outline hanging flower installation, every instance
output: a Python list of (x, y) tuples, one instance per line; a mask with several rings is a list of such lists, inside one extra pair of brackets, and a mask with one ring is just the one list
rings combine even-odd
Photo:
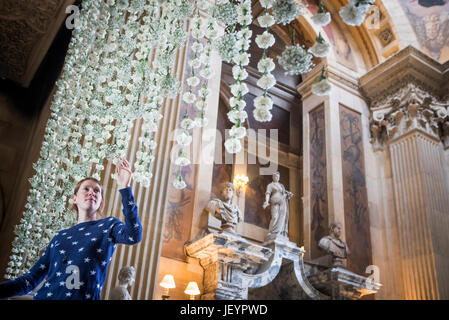
[(316, 57), (323, 58), (328, 56), (330, 52), (331, 48), (330, 44), (326, 42), (322, 36), (321, 37), (321, 33), (319, 33), (319, 35), (316, 39), (315, 43), (308, 51), (314, 55)]
[(329, 94), (331, 90), (331, 85), (327, 79), (326, 74), (326, 70), (324, 66), (320, 75), (317, 79), (316, 83), (313, 84), (311, 88), (312, 92), (316, 95), (320, 96), (329, 95)]
[[(248, 77), (249, 51), (252, 30), (251, 0), (220, 0), (210, 7), (208, 0), (83, 0), (78, 26), (73, 32), (66, 59), (63, 73), (57, 83), (39, 159), (33, 166), (37, 173), (30, 179), (31, 188), (23, 217), (15, 230), (15, 238), (6, 277), (13, 278), (27, 271), (38, 258), (40, 250), (46, 246), (56, 231), (73, 225), (76, 218), (73, 211), (67, 209), (75, 183), (85, 176), (100, 178), (106, 159), (116, 164), (120, 157), (126, 156), (132, 129), (136, 122), (141, 124), (135, 157), (133, 179), (145, 187), (150, 186), (157, 145), (157, 139), (164, 101), (180, 96), (190, 110), (179, 123), (179, 133), (175, 139), (181, 150), (173, 162), (177, 170), (173, 184), (175, 188), (181, 189), (187, 187), (179, 170), (191, 163), (187, 151), (192, 142), (192, 129), (207, 126), (206, 113), (209, 81), (214, 74), (210, 65), (212, 49), (216, 49), (223, 60), (233, 64), (232, 75), (235, 81), (231, 86), (230, 111), (227, 116), (233, 125), (225, 142), (225, 149), (232, 154), (242, 150), (242, 140), (247, 134), (244, 124), (247, 118), (245, 96), (249, 90), (244, 81)], [(259, 121), (270, 121), (273, 103), (267, 91), (277, 83), (272, 73), (275, 66), (274, 61), (265, 54), (274, 43), (274, 38), (268, 29), (275, 23), (287, 24), (301, 14), (302, 2), (295, 0), (260, 0), (266, 12), (257, 20), (265, 32), (254, 40), (265, 53), (256, 66), (262, 75), (257, 84), (265, 92), (254, 100), (254, 117)], [(293, 42), (278, 59), (289, 75), (309, 72), (313, 65), (311, 54)], [(187, 79), (178, 79), (174, 74), (177, 53), (189, 37), (194, 39), (190, 48), (193, 52)], [(317, 56), (325, 54), (324, 44), (317, 39), (316, 48), (311, 51)], [(354, 7), (364, 7), (366, 1), (352, 1)], [(218, 38), (218, 24), (224, 26), (224, 34)], [(186, 32), (189, 19), (191, 28)]]
[(311, 18), (312, 22), (317, 26), (319, 26), (323, 27), (327, 25), (331, 22), (331, 16), (329, 12), (326, 12), (324, 6), (322, 2), (320, 0), (318, 12), (313, 16)]
[(347, 24), (353, 26), (360, 26), (366, 18), (366, 12), (369, 7), (373, 2), (372, 0), (350, 0), (348, 5), (344, 6), (340, 9), (339, 13), (343, 21)]
[[(23, 217), (15, 230), (16, 236), (7, 270), (6, 278), (14, 278), (30, 268), (56, 231), (73, 225), (77, 216), (67, 208), (75, 182), (88, 175), (98, 178), (104, 169), (103, 160), (108, 159), (115, 163), (122, 156), (126, 155), (131, 129), (136, 119), (143, 119), (133, 178), (145, 186), (149, 185), (151, 178), (151, 170), (156, 144), (154, 137), (158, 130), (158, 122), (162, 116), (159, 111), (162, 105), (164, 96), (173, 97), (179, 90), (179, 81), (171, 75), (174, 51), (185, 41), (186, 37), (181, 21), (189, 11), (190, 1), (168, 0), (161, 3), (157, 0), (113, 1), (85, 0), (83, 4), (78, 27), (74, 30), (67, 54), (63, 74), (56, 84), (57, 90), (54, 96), (39, 159), (34, 165), (35, 175), (30, 179), (31, 187)], [(151, 52), (155, 52), (156, 59), (150, 65), (149, 58)]]

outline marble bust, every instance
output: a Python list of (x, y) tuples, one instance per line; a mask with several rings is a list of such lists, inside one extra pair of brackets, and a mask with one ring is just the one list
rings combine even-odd
[(319, 247), (325, 251), (331, 256), (332, 260), (332, 266), (335, 267), (339, 266), (344, 267), (346, 266), (346, 259), (350, 253), (348, 247), (345, 242), (340, 239), (342, 228), (341, 224), (338, 222), (330, 224), (330, 234), (320, 239), (319, 244), (318, 242)]
[(243, 220), (242, 214), (238, 206), (232, 202), (234, 193), (234, 187), (232, 183), (227, 182), (220, 185), (220, 198), (216, 198), (209, 201), (205, 209), (205, 211), (212, 215), (221, 221), (221, 231), (232, 233), (236, 233), (235, 229), (238, 223)]
[(127, 289), (128, 286), (132, 286), (134, 284), (135, 278), (135, 271), (134, 267), (130, 266), (132, 267), (123, 267), (120, 271), (118, 277), (119, 282), (119, 286), (113, 289), (110, 294), (109, 300), (132, 300), (132, 299)]

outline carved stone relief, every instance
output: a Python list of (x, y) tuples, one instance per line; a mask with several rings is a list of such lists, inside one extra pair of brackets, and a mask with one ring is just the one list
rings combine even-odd
[(441, 140), (444, 144), (445, 148), (449, 147), (449, 101), (443, 101), (439, 100), (424, 90), (414, 83), (409, 83), (394, 94), (382, 101), (378, 101), (372, 104), (372, 113), (370, 121), (371, 135), (371, 142), (377, 148), (382, 148), (386, 142), (401, 136), (415, 129), (419, 129), (436, 139)]
[(0, 77), (4, 78), (8, 78), (15, 81), (21, 82), (29, 68), (29, 62), (35, 48), (42, 50), (39, 45), (43, 38), (50, 30), (59, 14), (67, 0), (49, 0), (45, 1), (37, 0), (1, 0), (0, 6)]

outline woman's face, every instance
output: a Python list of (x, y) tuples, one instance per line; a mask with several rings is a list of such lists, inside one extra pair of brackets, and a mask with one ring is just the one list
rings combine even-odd
[(279, 173), (275, 173), (274, 175), (273, 173), (273, 181), (275, 182), (279, 182), (280, 178), (280, 174)]
[(78, 211), (81, 210), (91, 214), (99, 210), (103, 203), (101, 192), (101, 186), (93, 180), (87, 180), (82, 182), (77, 192), (73, 197), (73, 203), (78, 207)]

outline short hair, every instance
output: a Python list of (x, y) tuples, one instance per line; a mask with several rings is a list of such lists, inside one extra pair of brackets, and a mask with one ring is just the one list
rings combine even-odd
[(133, 279), (135, 275), (135, 271), (134, 267), (130, 266), (124, 266), (120, 271), (118, 277), (119, 282), (122, 283), (128, 283)]

